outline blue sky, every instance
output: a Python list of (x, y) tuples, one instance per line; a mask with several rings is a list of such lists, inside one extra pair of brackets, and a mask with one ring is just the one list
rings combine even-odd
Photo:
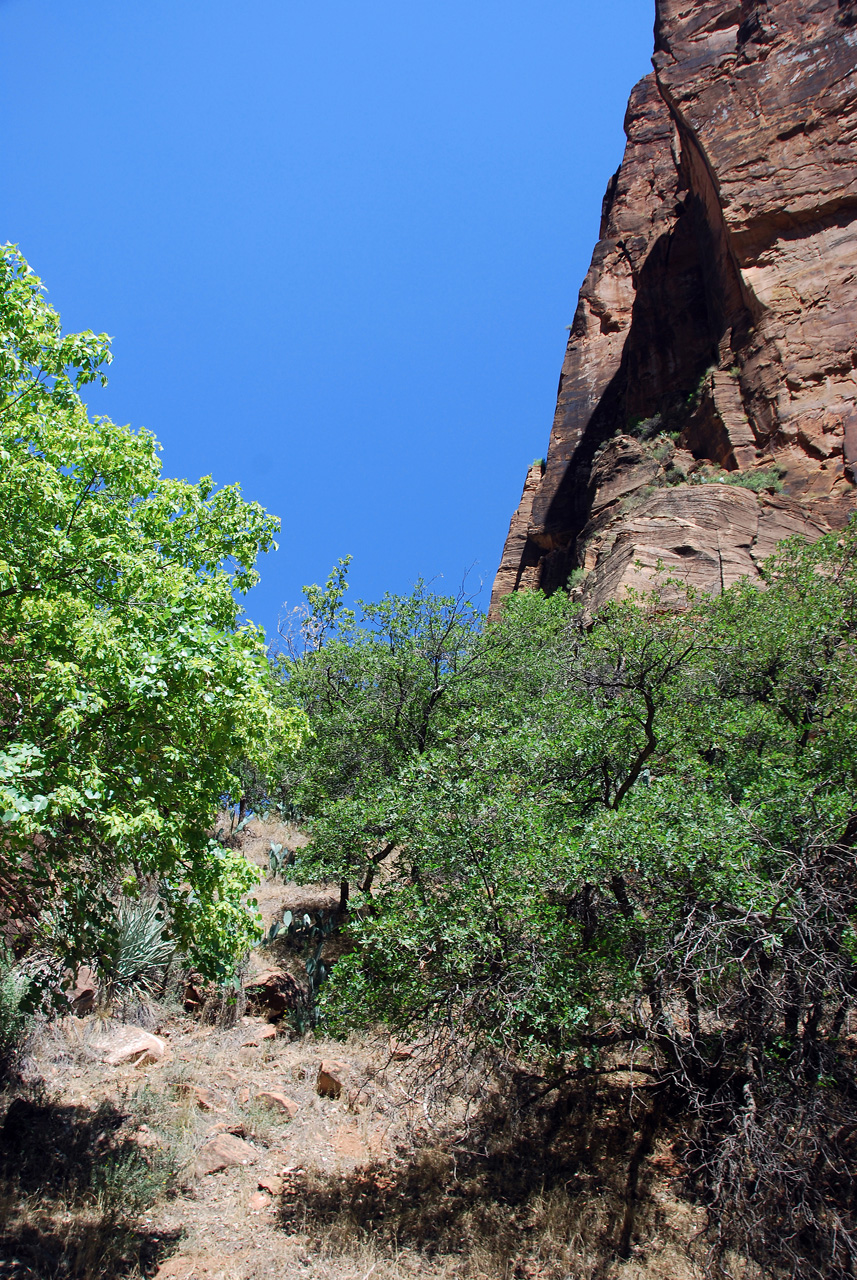
[(103, 0), (0, 0), (0, 115), (3, 138), (0, 238), (16, 242), (44, 281), (67, 329), (92, 328), (115, 337), (109, 388), (89, 396), (94, 411), (156, 432), (168, 474), (230, 482), (283, 518), (279, 552), (265, 557), (247, 612), (272, 631), (283, 602), (298, 604), (303, 583), (323, 579), (338, 556), (353, 554), (352, 595), (368, 598), (407, 588), (420, 574), (453, 591), (470, 565), (488, 593), (527, 465), (546, 450), (566, 332), (597, 234), (602, 193), (623, 152), (622, 120), (629, 90), (650, 68), (653, 14), (651, 0), (518, 0), (438, 0), (422, 5), (390, 0), (152, 0), (135, 5)]

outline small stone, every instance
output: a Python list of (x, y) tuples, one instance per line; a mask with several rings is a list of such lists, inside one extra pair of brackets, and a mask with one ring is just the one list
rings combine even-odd
[(251, 1095), (250, 1087), (246, 1086), (240, 1090), (237, 1098), (239, 1105), (244, 1106), (249, 1102)]
[(272, 1110), (278, 1111), (286, 1115), (290, 1120), (294, 1118), (299, 1109), (298, 1104), (280, 1092), (272, 1090), (262, 1090), (256, 1096), (256, 1101)]
[(249, 1203), (251, 1210), (258, 1211), (263, 1209), (269, 1206), (271, 1202), (270, 1196), (261, 1191), (257, 1191), (250, 1196)]
[(343, 1079), (348, 1070), (344, 1063), (333, 1060), (324, 1060), (320, 1065), (316, 1083), (316, 1091), (322, 1097), (339, 1098), (343, 1089)]
[(199, 1150), (194, 1169), (197, 1176), (211, 1174), (233, 1166), (244, 1166), (254, 1163), (258, 1157), (258, 1152), (246, 1142), (229, 1133), (223, 1133), (213, 1137)]
[(241, 1047), (258, 1047), (261, 1042), (276, 1038), (277, 1033), (275, 1027), (269, 1024), (259, 1028), (241, 1042)]
[(258, 1183), (259, 1190), (267, 1191), (271, 1196), (277, 1196), (281, 1194), (283, 1189), (283, 1178), (275, 1175), (268, 1175), (259, 1178)]
[(161, 1138), (150, 1130), (149, 1125), (141, 1124), (133, 1136), (133, 1140), (139, 1148), (144, 1149), (155, 1148), (159, 1148), (163, 1145)]

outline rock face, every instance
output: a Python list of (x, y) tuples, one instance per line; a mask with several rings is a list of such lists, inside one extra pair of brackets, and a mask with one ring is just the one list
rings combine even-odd
[(549, 592), (573, 583), (592, 604), (649, 581), (657, 562), (715, 591), (744, 574), (755, 576), (757, 563), (784, 537), (796, 533), (812, 538), (844, 524), (854, 507), (857, 438), (857, 0), (656, 0), (654, 71), (632, 91), (626, 118), (627, 151), (604, 199), (600, 237), (579, 300), (563, 367), (546, 468), (531, 468), (495, 582), (492, 610), (509, 591), (540, 586)]

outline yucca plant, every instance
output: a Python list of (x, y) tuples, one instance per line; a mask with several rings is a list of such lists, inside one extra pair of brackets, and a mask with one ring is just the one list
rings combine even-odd
[(105, 974), (104, 992), (109, 1000), (132, 997), (143, 998), (152, 996), (163, 981), (165, 971), (174, 953), (174, 944), (164, 936), (164, 924), (161, 905), (156, 898), (122, 899), (117, 910), (117, 932), (114, 950)]

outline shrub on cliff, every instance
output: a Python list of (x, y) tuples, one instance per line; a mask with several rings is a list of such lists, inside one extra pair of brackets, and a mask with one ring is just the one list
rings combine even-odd
[(227, 969), (255, 934), (255, 923), (241, 903), (254, 878), (246, 861), (226, 849), (211, 849), (210, 833), (217, 804), (234, 789), (232, 761), (266, 759), (274, 741), (296, 741), (301, 717), (277, 702), (259, 629), (241, 620), (236, 598), (256, 582), (255, 557), (272, 545), (278, 522), (232, 486), (216, 491), (209, 478), (194, 484), (162, 478), (155, 438), (88, 415), (78, 391), (99, 378), (110, 357), (106, 335), (62, 335), (58, 315), (45, 301), (41, 284), (14, 247), (0, 251), (0, 801), (0, 877), (4, 915), (48, 945), (61, 966), (111, 956), (116, 940), (112, 898), (120, 881), (127, 895), (154, 881), (170, 906), (172, 933), (212, 975)]

